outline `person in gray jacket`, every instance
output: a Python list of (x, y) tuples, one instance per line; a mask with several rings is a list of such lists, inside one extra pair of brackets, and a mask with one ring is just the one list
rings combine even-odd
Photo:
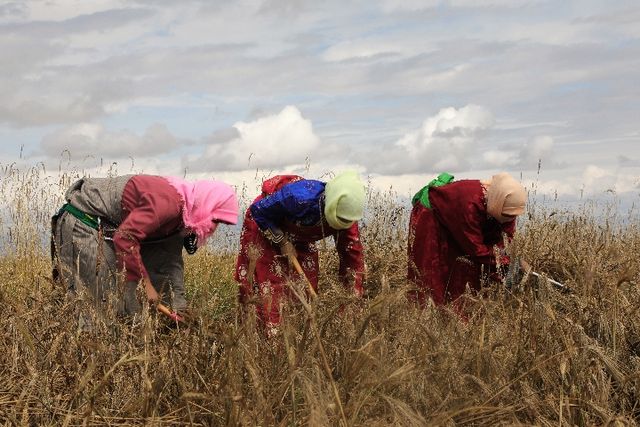
[(162, 303), (170, 305), (173, 312), (178, 313), (186, 310), (183, 270), (182, 247), (192, 254), (213, 233), (219, 223), (236, 224), (238, 216), (238, 204), (234, 190), (227, 184), (217, 181), (205, 180), (190, 182), (179, 178), (147, 175), (129, 175), (107, 178), (83, 178), (72, 184), (65, 194), (66, 203), (52, 219), (52, 253), (54, 265), (53, 278), (64, 283), (69, 293), (77, 297), (86, 295), (100, 311), (106, 307), (114, 308), (118, 314), (136, 314), (142, 308), (136, 296), (137, 287), (142, 287), (150, 303), (158, 303), (162, 294)]

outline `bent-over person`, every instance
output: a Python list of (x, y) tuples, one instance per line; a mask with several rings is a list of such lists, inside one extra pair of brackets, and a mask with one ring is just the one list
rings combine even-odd
[(174, 312), (183, 312), (188, 305), (185, 297), (182, 248), (193, 254), (216, 229), (219, 223), (236, 224), (238, 216), (238, 206), (234, 190), (223, 182), (208, 180), (189, 182), (180, 178), (139, 174), (104, 178), (83, 178), (72, 184), (65, 194), (66, 203), (54, 217), (52, 228), (52, 249), (54, 253), (54, 276), (65, 284), (70, 295), (86, 294), (99, 310), (105, 309), (107, 304), (116, 309), (118, 314), (134, 314), (140, 312), (141, 306), (136, 296), (136, 289), (141, 285), (150, 303), (158, 302), (161, 293), (165, 304), (170, 305)]
[(315, 242), (330, 236), (334, 238), (339, 258), (339, 276), (345, 287), (351, 287), (356, 296), (363, 296), (363, 277), (365, 266), (358, 222), (362, 218), (365, 194), (364, 186), (355, 171), (346, 171), (326, 183), (322, 181), (307, 179), (294, 175), (277, 175), (263, 182), (262, 192), (247, 209), (242, 230), (239, 253), (236, 266), (235, 277), (239, 284), (239, 297), (241, 304), (246, 304), (254, 294), (259, 298), (256, 308), (258, 319), (269, 335), (275, 334), (281, 319), (281, 305), (292, 296), (286, 287), (286, 280), (300, 276), (290, 264), (291, 257), (296, 257), (315, 294), (318, 289), (318, 252)]
[(413, 206), (410, 218), (408, 242), (408, 280), (415, 287), (409, 291), (409, 298), (423, 306), (429, 297), (438, 306), (456, 301), (468, 287), (473, 291), (479, 291), (482, 283), (501, 280), (506, 269), (499, 266), (508, 266), (510, 260), (505, 251), (505, 243), (513, 238), (516, 228), (516, 217), (524, 213), (527, 195), (523, 186), (507, 173), (499, 173), (487, 181), (475, 180), (452, 181), (454, 177), (444, 172), (418, 192), (412, 200)]

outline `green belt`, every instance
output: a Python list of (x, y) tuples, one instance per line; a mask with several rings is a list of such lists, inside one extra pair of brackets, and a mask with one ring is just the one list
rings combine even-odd
[(66, 202), (62, 207), (59, 212), (60, 215), (64, 211), (68, 212), (86, 225), (96, 230), (98, 230), (100, 226), (100, 219), (97, 217), (88, 214), (82, 211), (70, 204)]

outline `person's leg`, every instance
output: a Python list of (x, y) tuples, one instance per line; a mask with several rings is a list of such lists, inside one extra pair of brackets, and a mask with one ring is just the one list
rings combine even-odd
[(281, 255), (277, 247), (260, 235), (256, 242), (258, 246), (254, 246), (254, 250), (259, 246), (259, 256), (255, 260), (254, 281), (259, 298), (256, 305), (256, 312), (258, 319), (266, 329), (267, 335), (271, 336), (277, 334), (277, 328), (281, 321), (282, 310), (282, 306), (286, 301), (286, 281), (289, 276), (289, 264), (287, 258)]
[(283, 292), (283, 286), (288, 273), (288, 262), (280, 254), (279, 249), (265, 238), (252, 218), (249, 211), (247, 211), (243, 225), (240, 242), (240, 248), (236, 265), (235, 278), (239, 285), (239, 302), (244, 309), (251, 303), (255, 304), (256, 315), (260, 327), (265, 328), (268, 336), (274, 334), (281, 320), (281, 307)]
[(430, 273), (427, 269), (428, 261), (428, 254), (426, 250), (428, 218), (427, 208), (420, 205), (415, 205), (411, 212), (408, 234), (408, 245), (407, 249), (408, 261), (408, 266), (407, 277), (410, 288), (407, 293), (408, 299), (423, 307), (432, 293), (430, 284), (431, 278)]
[(247, 209), (244, 220), (240, 238), (240, 246), (234, 273), (234, 277), (238, 285), (238, 298), (241, 307), (244, 307), (257, 292), (258, 288), (255, 277), (256, 260), (261, 256), (265, 243), (258, 229), (257, 225), (250, 215), (250, 211)]
[(457, 257), (454, 243), (448, 233), (438, 221), (432, 209), (416, 204), (413, 209), (411, 215), (408, 240), (408, 279), (413, 288), (409, 293), (409, 298), (423, 306), (430, 299), (437, 305), (441, 305), (450, 301), (451, 292), (458, 292), (454, 290), (456, 282), (452, 276), (452, 268)]
[(142, 245), (141, 252), (143, 263), (149, 275), (151, 282), (158, 293), (162, 295), (162, 303), (176, 311), (184, 311), (187, 307), (184, 283), (184, 263), (182, 255), (183, 241), (183, 236), (176, 234), (160, 241), (153, 243), (145, 243)]
[(66, 287), (69, 297), (75, 298), (80, 306), (84, 307), (81, 312), (79, 329), (83, 330), (90, 329), (93, 322), (92, 318), (98, 313), (102, 316), (109, 307), (109, 302), (114, 301), (117, 275), (114, 249), (111, 244), (100, 239), (97, 231), (89, 227), (68, 213), (64, 213), (57, 221), (55, 238), (56, 252), (58, 259), (60, 281)]

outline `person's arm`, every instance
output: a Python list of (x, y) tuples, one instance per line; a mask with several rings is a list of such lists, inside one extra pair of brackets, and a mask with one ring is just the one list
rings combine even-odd
[(510, 256), (505, 247), (505, 244), (510, 244), (514, 237), (516, 228), (516, 219), (515, 219), (507, 223), (500, 224), (501, 232), (499, 241), (495, 244), (500, 250), (500, 265), (506, 265), (510, 264), (511, 260)]
[(286, 206), (289, 204), (287, 198), (291, 196), (281, 190), (272, 194), (253, 203), (249, 208), (253, 218), (257, 224), (261, 232), (270, 240), (276, 243), (280, 243), (284, 237), (284, 235), (280, 228), (279, 223), (282, 218), (286, 216), (287, 212)]
[(494, 244), (486, 244), (483, 226), (486, 226), (487, 216), (486, 210), (481, 205), (481, 201), (477, 199), (476, 194), (470, 184), (464, 183), (456, 183), (445, 186), (431, 189), (429, 197), (439, 223), (444, 227), (465, 255), (472, 257), (475, 261), (485, 264), (495, 264)]
[(252, 216), (261, 231), (267, 238), (275, 243), (282, 243), (285, 234), (281, 231), (280, 224), (285, 220), (297, 220), (303, 218), (313, 212), (315, 208), (319, 206), (319, 196), (322, 192), (323, 188), (320, 184), (313, 181), (308, 181), (302, 180), (285, 186), (279, 190), (262, 199), (255, 202), (249, 208)]
[[(484, 214), (482, 209), (474, 215), (472, 210), (463, 216), (464, 222), (456, 229), (449, 229), (456, 242), (463, 250), (466, 255), (473, 261), (489, 267), (486, 272), (491, 280), (495, 282), (502, 282), (508, 269), (510, 263), (510, 259), (505, 250), (505, 237), (508, 241), (514, 234), (506, 231), (505, 227), (496, 222), (492, 219), (486, 219), (484, 224), (481, 223)], [(492, 238), (487, 239), (485, 232)], [(483, 229), (483, 227), (490, 227), (490, 230)]]
[(141, 242), (158, 230), (162, 225), (180, 215), (180, 207), (167, 197), (161, 195), (145, 194), (136, 206), (119, 226), (114, 234), (113, 240), (120, 270), (124, 269), (126, 282), (141, 282), (150, 300), (157, 301), (158, 296), (152, 284), (141, 257), (140, 248)]
[(335, 237), (337, 251), (339, 258), (339, 275), (345, 286), (353, 285), (354, 293), (358, 296), (364, 295), (363, 281), (363, 277), (365, 273), (364, 254), (363, 247), (360, 237), (358, 223), (356, 222), (348, 229), (338, 231)]

